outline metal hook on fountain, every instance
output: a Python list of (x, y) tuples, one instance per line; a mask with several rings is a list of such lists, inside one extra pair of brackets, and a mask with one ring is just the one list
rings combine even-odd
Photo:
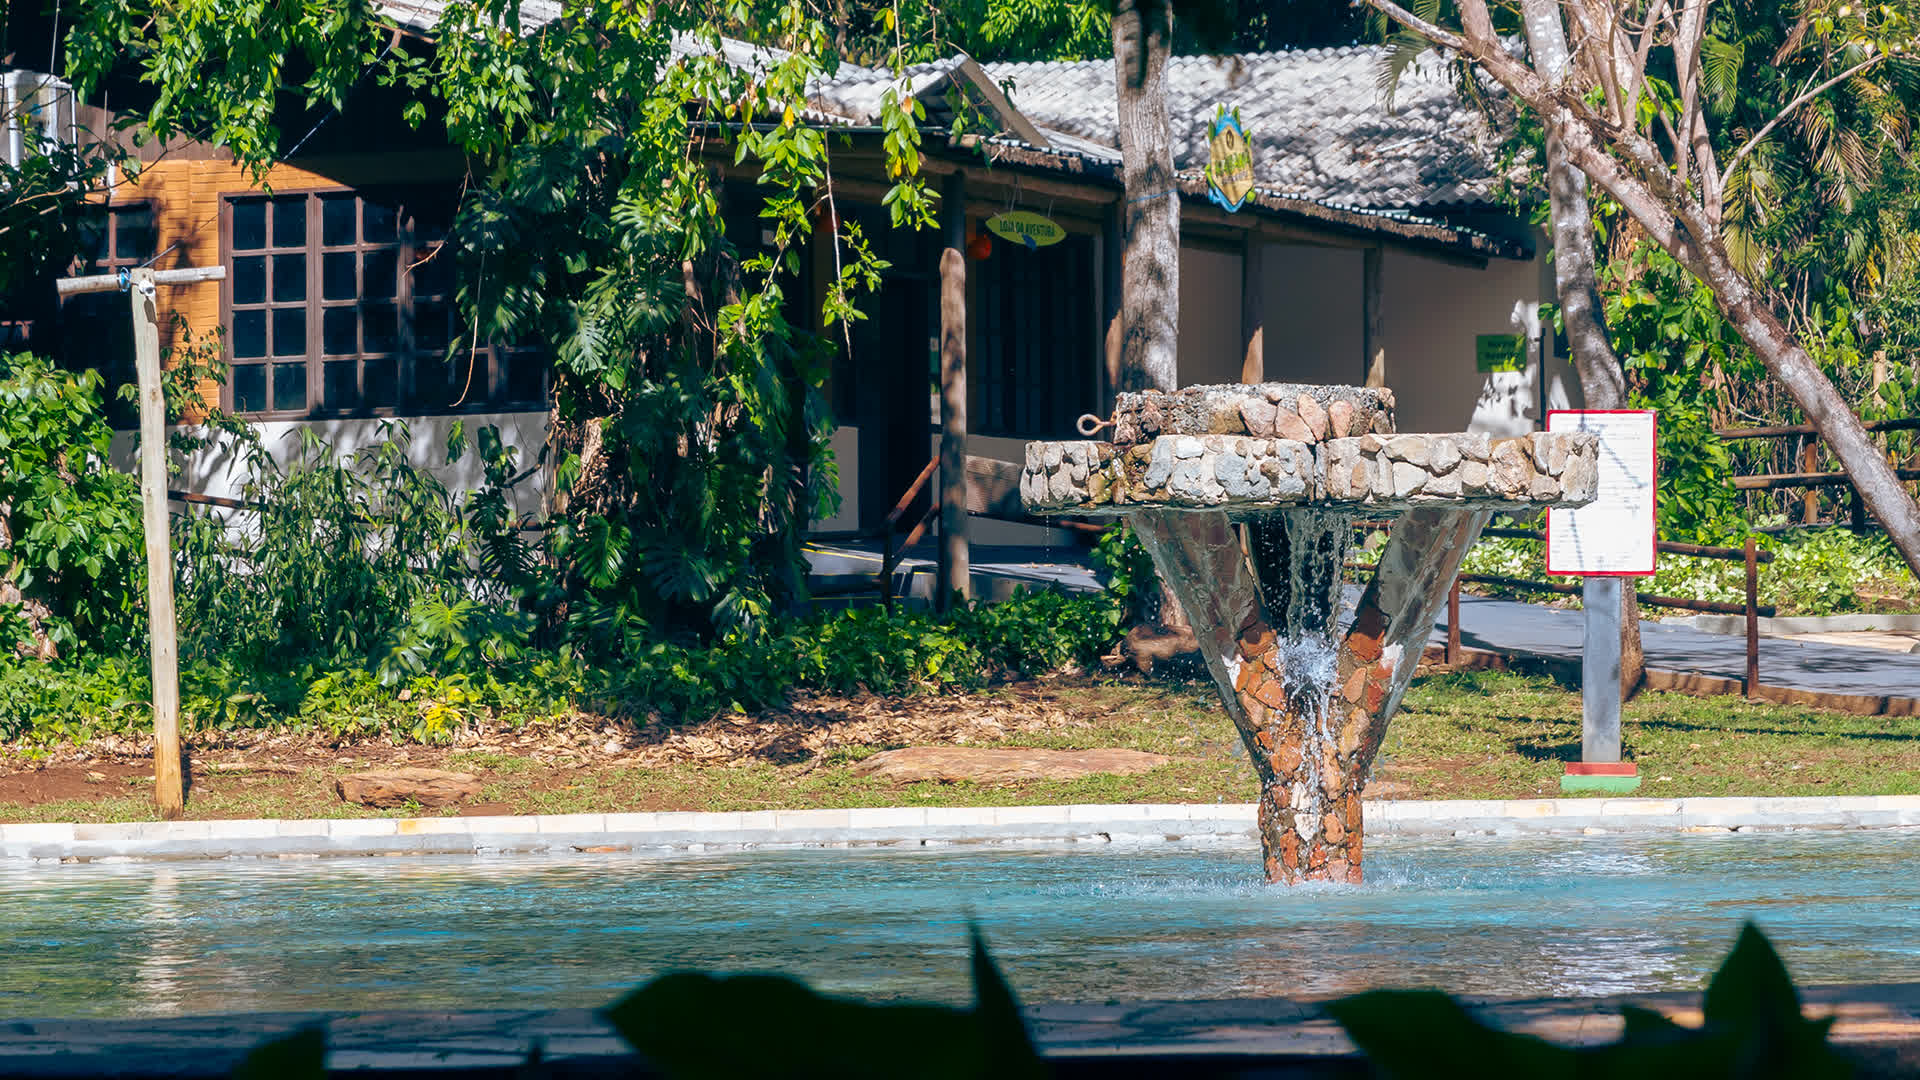
[(1086, 438), (1093, 438), (1101, 431), (1114, 426), (1114, 420), (1110, 418), (1104, 420), (1095, 414), (1081, 414), (1076, 423), (1076, 428), (1080, 435)]

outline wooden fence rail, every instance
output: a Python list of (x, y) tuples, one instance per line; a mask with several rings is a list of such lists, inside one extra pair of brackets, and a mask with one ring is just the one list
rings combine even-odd
[[(1732, 477), (1732, 487), (1741, 491), (1802, 490), (1801, 505), (1802, 524), (1812, 524), (1818, 517), (1818, 490), (1825, 488), (1849, 488), (1849, 525), (1856, 530), (1867, 528), (1868, 522), (1864, 501), (1845, 472), (1820, 470), (1819, 431), (1811, 424), (1715, 429), (1714, 435), (1729, 441), (1795, 438), (1800, 439), (1799, 472), (1762, 474)], [(1920, 431), (1920, 418), (1901, 418), (1863, 424), (1869, 433)], [(1896, 476), (1903, 481), (1920, 480), (1920, 469), (1895, 467)]]
[[(1656, 541), (1656, 549), (1663, 554), (1745, 563), (1744, 601), (1740, 603), (1701, 600), (1640, 592), (1634, 594), (1641, 605), (1715, 614), (1744, 615), (1746, 624), (1746, 664), (1744, 693), (1751, 698), (1758, 689), (1758, 618), (1776, 616), (1777, 607), (1758, 604), (1758, 566), (1775, 560), (1773, 553), (1759, 550), (1750, 536), (1742, 548), (1690, 544), (1676, 541)], [(1450, 587), (1447, 600), (1448, 622), (1445, 656), (1448, 665), (1458, 664), (1462, 655), (1460, 631), (1460, 588), (1462, 582), (1485, 584), (1563, 595), (1578, 595), (1584, 590), (1577, 584), (1490, 574), (1460, 573)], [(1505, 527), (1487, 527), (1481, 536), (1545, 541), (1542, 530)], [(1368, 532), (1382, 524), (1377, 522), (1356, 523), (1356, 531)], [(1372, 564), (1349, 562), (1344, 565), (1350, 569), (1374, 569)]]

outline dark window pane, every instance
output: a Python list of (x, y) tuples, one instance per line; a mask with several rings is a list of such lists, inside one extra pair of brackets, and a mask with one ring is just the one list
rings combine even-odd
[(120, 260), (133, 260), (144, 262), (154, 254), (155, 239), (152, 209), (142, 208), (117, 211), (112, 215), (115, 224), (114, 257)]
[(273, 241), (275, 247), (303, 247), (306, 243), (306, 226), (307, 198), (302, 196), (273, 200)]
[(266, 356), (266, 312), (258, 310), (234, 312), (231, 330), (231, 351), (234, 358), (253, 358)]
[(444, 211), (439, 212), (416, 210), (416, 217), (413, 230), (415, 242), (423, 247), (444, 240), (448, 234), (449, 228)]
[(388, 408), (396, 405), (396, 367), (393, 358), (366, 360), (363, 365), (363, 375), (365, 391), (364, 401), (366, 406), (372, 408)]
[(398, 344), (396, 309), (391, 305), (367, 305), (361, 309), (364, 315), (364, 337), (363, 350), (368, 353), (384, 353), (396, 351)]
[(266, 246), (266, 200), (250, 199), (232, 203), (232, 233), (231, 244), (234, 250), (247, 250), (258, 249)]
[(76, 256), (86, 264), (80, 272), (95, 272), (111, 255), (110, 242), (111, 238), (107, 217), (98, 213), (87, 213), (77, 224), (78, 239)]
[(505, 350), (506, 384), (505, 392), (508, 399), (517, 403), (528, 403), (542, 401), (545, 395), (544, 379), (546, 366), (544, 355), (534, 350)]
[(243, 365), (232, 368), (231, 384), (234, 403), (233, 407), (236, 412), (262, 412), (266, 409), (265, 365)]
[(369, 299), (385, 299), (394, 297), (397, 292), (397, 249), (390, 248), (367, 253), (363, 257), (363, 273), (362, 296)]
[(358, 407), (358, 392), (356, 384), (356, 363), (352, 361), (328, 362), (323, 367), (323, 404), (328, 410), (345, 411)]
[(307, 350), (306, 333), (306, 312), (304, 308), (277, 308), (272, 310), (272, 355), (277, 357), (306, 355)]
[(448, 305), (443, 302), (423, 302), (414, 304), (414, 345), (416, 349), (438, 353), (445, 349), (449, 340), (449, 325), (450, 315)]
[(306, 409), (307, 388), (306, 384), (307, 372), (305, 363), (273, 365), (272, 389), (273, 393), (273, 410), (278, 411), (297, 411)]
[(358, 352), (357, 332), (358, 322), (357, 309), (350, 307), (330, 307), (323, 310), (323, 352), (328, 355), (352, 355)]
[(423, 354), (416, 357), (414, 362), (415, 382), (415, 395), (419, 406), (426, 408), (443, 407), (453, 400), (454, 394), (450, 389), (451, 378), (449, 365), (442, 356)]
[(275, 255), (272, 260), (273, 298), (276, 303), (305, 301), (306, 295), (306, 256), (302, 254)]
[(355, 219), (354, 221), (356, 198), (351, 195), (322, 196), (322, 243), (327, 246), (340, 246), (351, 245), (356, 242)]
[(412, 289), (414, 297), (433, 296), (447, 296), (453, 291), (454, 273), (454, 256), (451, 248), (443, 247), (435, 251), (424, 261), (415, 266), (412, 271)]
[(357, 298), (355, 270), (356, 256), (350, 252), (323, 254), (323, 300), (348, 300)]
[(368, 243), (391, 243), (397, 238), (396, 223), (396, 214), (393, 207), (367, 200), (363, 205), (363, 240)]
[(265, 256), (236, 256), (234, 263), (232, 303), (237, 304), (254, 304), (264, 302), (266, 294)]

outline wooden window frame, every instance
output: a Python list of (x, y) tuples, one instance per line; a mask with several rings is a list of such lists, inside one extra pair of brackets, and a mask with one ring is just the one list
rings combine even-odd
[[(255, 365), (267, 368), (266, 408), (238, 413), (250, 420), (324, 420), (345, 418), (451, 415), (543, 407), (550, 378), (542, 377), (541, 402), (507, 397), (512, 354), (532, 350), (510, 349), (491, 344), (471, 350), (473, 386), (462, 404), (436, 403), (419, 392), (420, 359), (416, 301), (445, 304), (451, 321), (453, 290), (416, 297), (414, 269), (430, 257), (450, 257), (443, 241), (420, 241), (418, 201), (432, 198), (431, 189), (412, 185), (356, 187), (336, 186), (226, 192), (219, 195), (220, 259), (229, 272), (220, 289), (220, 322), (231, 330), (236, 311), (265, 311), (269, 327), (265, 356), (235, 359), (230, 332), (224, 351), (230, 370)], [(270, 282), (261, 302), (236, 306), (234, 297), (236, 258), (259, 256), (270, 263), (274, 256), (295, 254), (305, 258), (304, 300), (275, 303)], [(366, 296), (365, 256), (387, 250), (395, 252), (396, 282), (391, 300), (395, 322), (392, 352), (366, 352), (367, 307), (388, 301)], [(298, 356), (273, 356), (271, 311), (298, 305), (305, 309), (305, 350)], [(297, 248), (273, 244), (272, 203), (295, 198), (305, 200), (305, 243)], [(249, 201), (268, 204), (265, 246), (237, 251), (234, 245), (234, 207)], [(305, 408), (273, 409), (273, 367), (297, 362), (305, 365)], [(355, 351), (350, 355), (325, 352), (325, 312), (343, 308), (356, 308)], [(328, 197), (350, 197), (354, 206), (354, 234), (351, 244), (326, 244), (323, 211)], [(327, 404), (325, 377), (328, 363), (353, 363), (356, 404), (351, 408), (333, 408)], [(355, 292), (348, 300), (326, 298), (324, 268), (328, 254), (353, 256)], [(368, 362), (389, 359), (394, 363), (391, 404), (366, 405)], [(396, 211), (393, 241), (367, 241), (364, 233), (368, 205), (391, 205)], [(221, 389), (222, 407), (236, 412), (232, 377)], [(447, 340), (458, 338), (450, 320)]]

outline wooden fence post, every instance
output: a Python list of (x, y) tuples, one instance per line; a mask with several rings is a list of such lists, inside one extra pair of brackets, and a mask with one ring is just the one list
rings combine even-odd
[(1448, 628), (1445, 650), (1445, 663), (1450, 667), (1456, 667), (1460, 663), (1461, 643), (1460, 616), (1460, 578), (1456, 573), (1450, 587), (1447, 600)]
[(155, 740), (155, 802), (163, 819), (177, 819), (184, 814), (184, 785), (178, 715), (178, 676), (176, 624), (167, 504), (165, 410), (158, 334), (157, 285), (223, 280), (224, 267), (157, 271), (144, 267), (114, 274), (62, 279), (55, 286), (61, 296), (118, 290), (129, 292), (139, 409), (141, 486), (144, 534), (149, 581), (151, 692)]
[(1746, 538), (1744, 547), (1745, 591), (1746, 666), (1744, 693), (1749, 700), (1755, 699), (1759, 689), (1757, 577), (1757, 555), (1755, 539), (1750, 535)]
[[(1800, 467), (1802, 472), (1811, 473), (1818, 471), (1819, 464), (1817, 436), (1803, 436)], [(1809, 487), (1804, 490), (1802, 498), (1802, 524), (1811, 525), (1817, 521), (1819, 501), (1817, 488)]]

